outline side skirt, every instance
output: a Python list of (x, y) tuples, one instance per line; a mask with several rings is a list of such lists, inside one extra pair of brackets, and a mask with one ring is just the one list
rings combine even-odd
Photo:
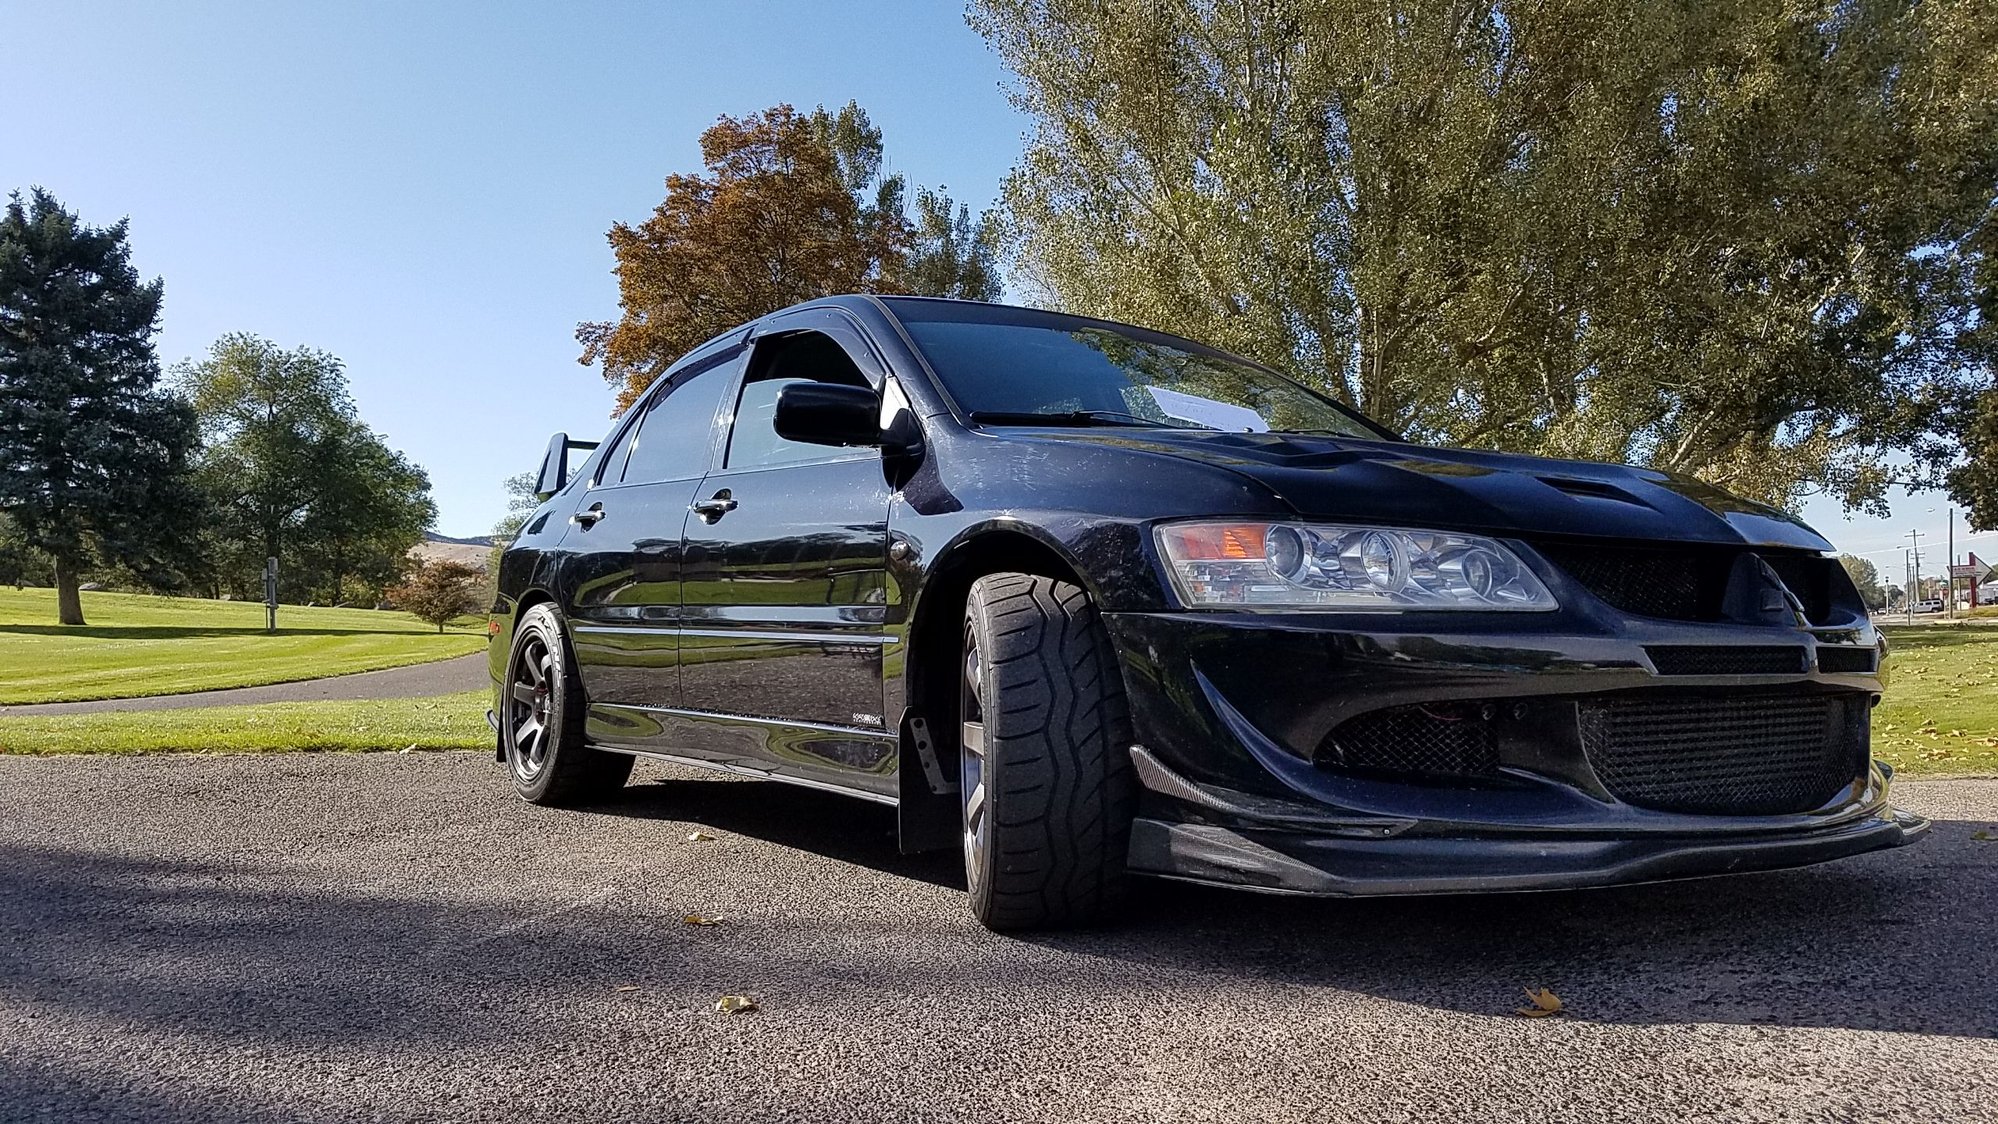
[(776, 782), (838, 794), (888, 806), (895, 806), (898, 802), (895, 797), (862, 789), (839, 785), (831, 782), (751, 767), (735, 763), (709, 760), (653, 750), (643, 750), (603, 744), (592, 744), (591, 748), (716, 772)]

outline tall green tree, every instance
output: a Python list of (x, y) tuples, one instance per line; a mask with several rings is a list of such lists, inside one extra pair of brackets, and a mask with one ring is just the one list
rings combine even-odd
[(503, 487), (507, 497), (506, 512), (494, 526), (491, 533), (496, 547), (502, 549), (518, 536), (522, 528), (541, 503), (536, 493), (538, 473), (530, 471), (511, 475), (504, 480)]
[(1880, 582), (1877, 569), (1871, 561), (1855, 555), (1841, 554), (1838, 560), (1853, 582), (1868, 608), (1879, 608), (1887, 604), (1887, 595)]
[(988, 210), (974, 224), (968, 206), (954, 201), (941, 186), (937, 190), (919, 189), (916, 196), (912, 243), (903, 272), (904, 291), (915, 294), (994, 302), (1003, 294), (998, 259), (1000, 237), (997, 214)]
[(1972, 529), (1979, 530), (1998, 528), (1998, 390), (1985, 392), (1971, 410), (1963, 430), (1964, 463), (1953, 470), (1949, 478), (1949, 487), (1952, 497), (1967, 508), (1967, 517)]
[(358, 419), (349, 419), (316, 449), (318, 490), (299, 523), (294, 571), (297, 589), (315, 590), (326, 604), (377, 600), (382, 590), (402, 576), (409, 552), (437, 517), (428, 475)]
[(402, 570), (403, 558), (435, 517), (427, 475), (388, 446), (358, 418), (341, 361), (314, 348), (283, 349), (252, 334), (231, 334), (216, 341), (205, 359), (175, 368), (183, 392), (193, 404), (206, 443), (197, 474), (215, 509), (211, 548), (222, 580), (232, 592), (247, 596), (259, 588), (265, 558), (279, 558), (281, 595), (292, 602), (319, 598), (339, 602), (355, 592), (370, 600)]
[(85, 624), (78, 587), (82, 570), (99, 562), (125, 567), (149, 584), (174, 585), (187, 564), (188, 520), (194, 510), (187, 460), (196, 436), (188, 407), (161, 388), (155, 347), (162, 282), (143, 282), (131, 264), (125, 220), (104, 228), (85, 225), (46, 191), (35, 188), (26, 199), (14, 193), (0, 218), (0, 509), (18, 543), (49, 558), (58, 591), (58, 619), (65, 625)]
[(1819, 488), (1877, 510), (1889, 476), (1881, 456), (1897, 451), (1930, 481), (1955, 451), (1942, 425), (1988, 377), (1963, 357), (1974, 279), (1988, 252), (1998, 186), (1998, 12), (1990, 0), (1659, 3), (1481, 0), (973, 0), (970, 19), (1016, 75), (1015, 100), (1034, 122), (1025, 153), (1005, 188), (1014, 276), (1054, 305), (1185, 332), (1287, 369), (1412, 435), (1466, 444), (1654, 464), (1783, 504)]

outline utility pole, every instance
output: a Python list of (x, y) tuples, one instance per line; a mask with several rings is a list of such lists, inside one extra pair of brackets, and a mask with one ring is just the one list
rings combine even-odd
[(1946, 590), (1944, 599), (1946, 619), (1954, 620), (1954, 595), (1955, 579), (1954, 568), (1956, 564), (1953, 546), (1954, 518), (1954, 510), (1953, 506), (1948, 509), (1949, 517), (1948, 522), (1947, 559), (1945, 569)]
[(1904, 610), (1907, 615), (1909, 624), (1913, 624), (1915, 591), (1910, 551), (1904, 547)]

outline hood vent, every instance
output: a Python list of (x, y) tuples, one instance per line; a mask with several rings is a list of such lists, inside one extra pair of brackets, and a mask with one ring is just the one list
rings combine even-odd
[(1537, 480), (1555, 489), (1572, 496), (1610, 500), (1646, 507), (1651, 506), (1617, 486), (1606, 482), (1567, 477), (1541, 476)]

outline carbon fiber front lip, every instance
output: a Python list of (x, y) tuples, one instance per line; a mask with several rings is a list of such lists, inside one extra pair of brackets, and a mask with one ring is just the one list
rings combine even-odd
[(1322, 896), (1392, 896), (1560, 890), (1651, 882), (1798, 867), (1912, 843), (1929, 830), (1929, 820), (1891, 807), (1870, 818), (1787, 835), (1746, 838), (1509, 838), (1394, 836), (1369, 839), (1237, 828), (1140, 817), (1133, 826), (1128, 865), (1133, 872), (1265, 892)]

